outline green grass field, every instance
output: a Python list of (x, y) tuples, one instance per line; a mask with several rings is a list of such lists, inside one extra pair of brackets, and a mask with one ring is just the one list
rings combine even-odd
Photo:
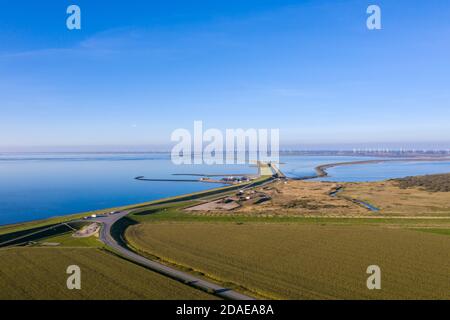
[[(186, 271), (217, 281), (223, 285), (260, 298), (289, 299), (449, 299), (450, 239), (450, 219), (426, 217), (315, 217), (225, 212), (212, 214), (187, 212), (183, 208), (235, 192), (235, 188), (225, 187), (219, 189), (179, 196), (126, 207), (101, 210), (94, 213), (130, 209), (135, 209), (128, 217), (119, 221), (111, 230), (118, 239), (126, 229), (126, 238), (131, 246), (150, 258), (157, 259)], [(214, 297), (119, 258), (106, 249), (96, 237), (74, 238), (71, 230), (60, 228), (33, 235), (27, 247), (0, 249), (0, 275), (1, 299), (210, 299)], [(91, 214), (84, 213), (73, 216), (61, 217), (0, 228), (0, 242), (34, 231), (39, 228)], [(83, 290), (70, 292), (65, 286), (66, 276), (65, 269), (69, 264), (77, 264), (83, 269)], [(382, 291), (369, 291), (366, 287), (366, 267), (372, 264), (378, 264), (382, 270)]]
[[(211, 299), (215, 297), (131, 263), (99, 249), (88, 248), (9, 248), (0, 250), (0, 299), (153, 299)], [(67, 275), (66, 270), (69, 265), (78, 265), (81, 269), (81, 290), (68, 290), (66, 286)]]
[[(269, 298), (282, 299), (450, 299), (450, 238), (444, 235), (422, 232), (384, 225), (373, 226), (365, 225), (323, 225), (315, 223), (259, 223), (247, 222), (241, 223), (171, 222), (162, 221), (132, 226), (126, 233), (127, 240), (136, 248), (169, 263), (200, 273), (242, 291)], [(371, 291), (366, 288), (367, 267), (374, 264), (380, 266), (382, 271), (382, 291)]]
[(86, 247), (101, 248), (105, 245), (95, 236), (88, 237), (82, 238), (73, 237), (71, 232), (68, 233), (60, 234), (53, 236), (45, 238), (40, 239), (34, 246), (45, 246), (46, 243), (58, 244), (58, 247)]
[(131, 213), (128, 217), (138, 223), (149, 222), (225, 222), (241, 223), (256, 222), (279, 223), (323, 224), (344, 225), (371, 225), (426, 226), (434, 226), (450, 228), (450, 219), (446, 218), (429, 218), (425, 217), (418, 219), (415, 217), (402, 217), (398, 218), (382, 217), (312, 217), (290, 216), (257, 215), (228, 212), (224, 212), (220, 214), (215, 213), (210, 215), (206, 214), (197, 214), (190, 212), (183, 211), (183, 207), (192, 206), (198, 202), (193, 201), (157, 206), (145, 207)]

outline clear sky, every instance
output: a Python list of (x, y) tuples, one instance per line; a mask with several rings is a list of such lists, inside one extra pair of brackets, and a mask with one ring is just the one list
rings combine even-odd
[[(76, 0), (0, 1), (0, 150), (12, 150), (17, 147), (62, 146), (168, 145), (172, 131), (178, 128), (192, 129), (194, 120), (203, 120), (206, 128), (281, 128), (281, 145), (303, 146), (396, 143), (449, 146), (450, 136), (450, 4), (448, 0), (389, 0), (385, 1), (337, 0), (292, 1), (286, 0), (180, 0), (126, 1)], [(371, 31), (366, 28), (367, 8), (371, 4), (380, 5), (382, 12), (382, 30)], [(81, 7), (82, 29), (70, 31), (66, 28), (66, 9), (72, 3)]]

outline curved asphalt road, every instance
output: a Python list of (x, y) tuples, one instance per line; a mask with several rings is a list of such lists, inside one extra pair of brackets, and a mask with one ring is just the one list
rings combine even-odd
[(123, 256), (131, 260), (152, 270), (187, 284), (210, 292), (214, 292), (215, 295), (225, 299), (236, 300), (255, 300), (253, 298), (237, 292), (230, 289), (224, 288), (218, 285), (203, 279), (198, 278), (189, 274), (168, 266), (162, 264), (139, 255), (132, 251), (122, 246), (116, 242), (111, 235), (111, 228), (114, 223), (131, 212), (129, 211), (124, 211), (104, 217), (100, 217), (91, 220), (103, 224), (100, 234), (101, 241), (118, 252)]

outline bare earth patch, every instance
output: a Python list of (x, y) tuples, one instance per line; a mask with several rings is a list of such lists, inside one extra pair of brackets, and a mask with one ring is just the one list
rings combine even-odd
[[(237, 198), (238, 205), (228, 214), (252, 215), (275, 216), (352, 216), (371, 215), (371, 212), (350, 201), (336, 197), (331, 197), (330, 193), (334, 191), (340, 184), (335, 183), (291, 180), (286, 183), (284, 181), (276, 182), (264, 187), (259, 187), (254, 190), (248, 190), (241, 194), (237, 193), (233, 198)], [(207, 205), (198, 206), (196, 211), (207, 211), (209, 215), (216, 210), (218, 214), (224, 210), (211, 203)]]

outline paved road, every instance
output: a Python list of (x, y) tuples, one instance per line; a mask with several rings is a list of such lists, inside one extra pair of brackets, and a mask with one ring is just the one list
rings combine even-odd
[(141, 256), (130, 250), (121, 246), (111, 235), (111, 228), (114, 223), (129, 213), (129, 211), (125, 211), (104, 217), (100, 217), (92, 220), (103, 224), (100, 234), (100, 238), (105, 244), (114, 249), (122, 255), (127, 258), (152, 270), (188, 284), (189, 285), (194, 286), (207, 291), (213, 291), (215, 295), (225, 299), (236, 300), (255, 300), (253, 298), (229, 289), (220, 286), (211, 282), (196, 277), (186, 273)]
[(285, 179), (286, 177), (277, 166), (276, 164), (272, 163), (271, 164), (271, 168), (274, 170), (275, 174), (276, 177)]

